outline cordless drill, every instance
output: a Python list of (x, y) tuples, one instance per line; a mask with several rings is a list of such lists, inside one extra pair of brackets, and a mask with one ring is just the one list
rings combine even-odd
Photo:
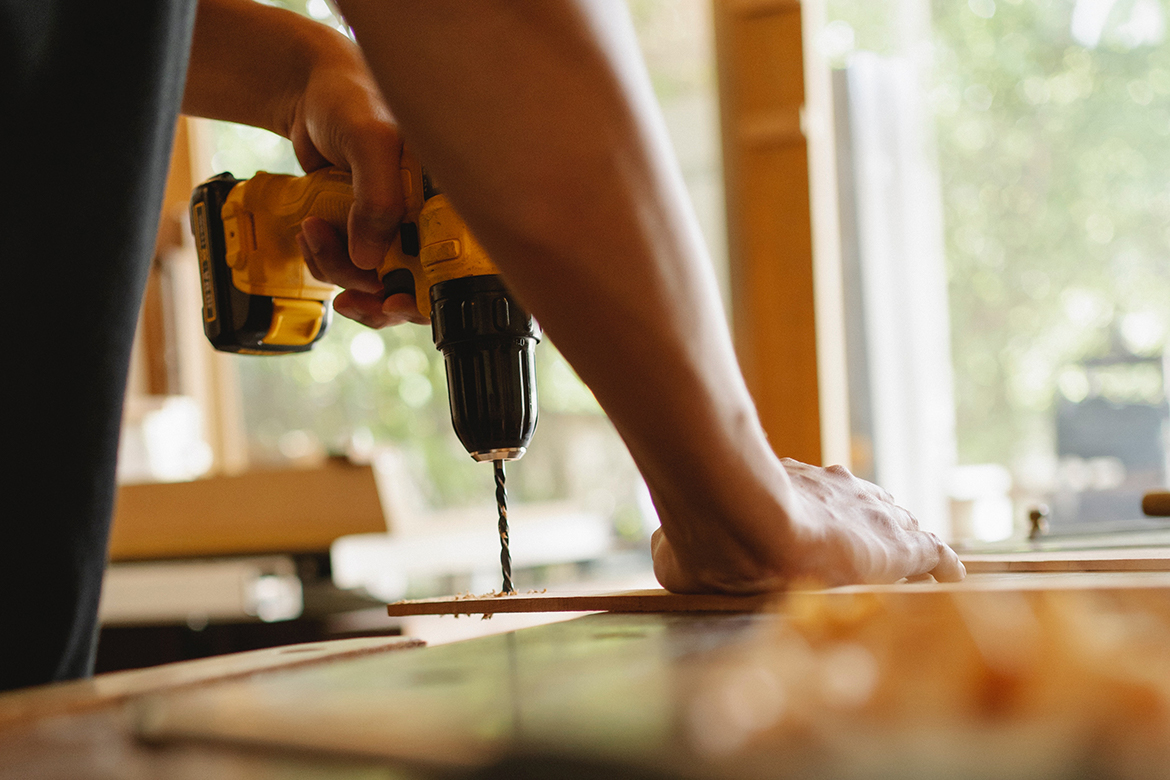
[[(452, 421), (457, 436), (474, 460), (494, 462), (505, 592), (512, 592), (503, 461), (520, 459), (526, 451), (537, 422), (534, 351), (541, 336), (540, 327), (508, 291), (496, 267), (448, 201), (413, 155), (404, 151), (400, 172), (407, 211), (392, 247), (377, 270), (387, 296), (404, 292), (414, 295), (420, 314), (430, 317), (435, 345), (444, 356)], [(353, 198), (350, 173), (331, 167), (301, 177), (261, 173), (242, 181), (225, 172), (196, 187), (190, 202), (191, 225), (199, 257), (205, 334), (217, 350), (246, 354), (273, 355), (308, 351), (326, 333), (331, 320), (330, 301), (338, 289), (311, 276), (295, 239), (303, 219), (317, 216), (344, 232)]]

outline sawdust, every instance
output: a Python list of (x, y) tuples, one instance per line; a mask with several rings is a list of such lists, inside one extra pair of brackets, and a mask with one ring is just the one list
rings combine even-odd
[(476, 594), (469, 592), (464, 592), (454, 595), (454, 600), (484, 599), (505, 597), (523, 595), (539, 595), (547, 593), (547, 588), (539, 590), (530, 590), (523, 594), (513, 591), (510, 592), (494, 590), (483, 594)]
[[(494, 590), (481, 594), (475, 594), (471, 592), (462, 592), (452, 596), (455, 601), (492, 599), (522, 595), (540, 595), (548, 593), (546, 587), (539, 590), (532, 589), (523, 594)], [(482, 613), (471, 612), (461, 613), (451, 613), (453, 617), (458, 618), (465, 616), (470, 617), (475, 614), (481, 614), (481, 620), (489, 620), (494, 616), (493, 612), (486, 611)], [(410, 598), (391, 603), (396, 604), (404, 604), (411, 603)]]

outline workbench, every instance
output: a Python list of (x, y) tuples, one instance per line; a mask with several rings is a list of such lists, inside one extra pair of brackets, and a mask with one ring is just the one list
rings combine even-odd
[(400, 638), (368, 638), (286, 647), (123, 673), (0, 695), (0, 777), (446, 778), (451, 777), (907, 778), (1158, 777), (1170, 769), (1170, 572), (1017, 574), (974, 574), (962, 585), (911, 584), (788, 594), (751, 613), (594, 613), (547, 625), (431, 648)]

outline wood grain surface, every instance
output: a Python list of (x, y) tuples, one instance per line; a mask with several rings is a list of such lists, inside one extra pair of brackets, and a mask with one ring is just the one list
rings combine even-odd
[(149, 668), (102, 674), (91, 678), (42, 686), (0, 694), (0, 730), (41, 717), (86, 711), (120, 703), (133, 698), (187, 687), (240, 678), (259, 673), (392, 650), (420, 647), (425, 643), (405, 637), (363, 637), (276, 647), (174, 663)]
[[(1081, 777), (1089, 765), (1103, 778), (1163, 777), (1170, 758), (1170, 669), (1170, 572), (979, 573), (958, 584), (909, 583), (792, 593), (753, 613), (592, 614), (563, 622), (410, 652), (360, 652), (256, 675), (225, 659), (235, 679), (206, 679), (192, 666), (172, 667), (187, 683), (120, 677), (118, 697), (96, 699), (105, 707), (58, 718), (59, 707), (28, 711), (19, 728), (0, 728), (0, 777), (94, 777), (116, 759), (119, 777), (389, 777), (385, 762), (409, 766), (412, 779), (531, 776), (517, 768), (494, 771), (511, 757), (587, 756), (598, 765), (592, 774), (546, 771), (536, 776), (685, 777), (694, 780), (787, 780), (806, 777), (988, 778)], [(284, 658), (309, 657), (308, 648), (360, 651), (365, 645), (325, 643), (271, 652)], [(0, 701), (10, 704), (70, 687), (50, 686)], [(249, 771), (227, 772), (225, 766), (246, 759)]]
[[(561, 751), (615, 764), (592, 774), (512, 772), (476, 777), (673, 777), (697, 780), (793, 780), (804, 777), (988, 778), (1078, 777), (1091, 765), (1104, 778), (1164, 777), (1170, 754), (1170, 655), (1170, 608), (1165, 573), (986, 575), (952, 586), (920, 584), (792, 593), (773, 607), (749, 614), (593, 614), (564, 622), (406, 653), (386, 653), (178, 692), (143, 703), (137, 721), (142, 737), (157, 746), (202, 743), (427, 763), (452, 770), (492, 763), (510, 754)], [(634, 765), (656, 770), (639, 775)]]

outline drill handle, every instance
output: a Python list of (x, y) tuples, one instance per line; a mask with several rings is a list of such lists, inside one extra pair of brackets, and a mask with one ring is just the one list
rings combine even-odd
[[(426, 198), (422, 166), (409, 149), (403, 148), (399, 172), (404, 202), (404, 214), (400, 228), (389, 250), (376, 270), (387, 294), (408, 293), (414, 296), (418, 310), (425, 318), (430, 316), (429, 290), (434, 280), (429, 278), (420, 261), (422, 245), (419, 222)], [(344, 233), (348, 226), (348, 215), (353, 203), (352, 178), (350, 173), (334, 166), (299, 177), (290, 177), (288, 200), (299, 205), (295, 218), (295, 230), (306, 217), (316, 216), (326, 220), (337, 230)]]
[(477, 276), (499, 275), (499, 271), (447, 198), (434, 184), (417, 159), (404, 147), (400, 172), (405, 203), (405, 215), (394, 244), (377, 270), (387, 294), (409, 291), (411, 281), (406, 274), (407, 270), (413, 279), (417, 309), (424, 317), (431, 318), (431, 289), (438, 283), (455, 279)]
[[(313, 278), (302, 260), (296, 237), (304, 218), (321, 217), (337, 230), (345, 233), (353, 201), (352, 178), (348, 172), (331, 166), (299, 177), (261, 172), (232, 188), (222, 211), (228, 265), (232, 268), (233, 282), (244, 293), (284, 298), (330, 300), (338, 288)], [(410, 152), (404, 150), (400, 170), (405, 209), (402, 225), (377, 271), (387, 293), (413, 292), (419, 312), (429, 318), (431, 309), (430, 290), (435, 283), (460, 278), (500, 273), (443, 193), (427, 192), (422, 166)]]

